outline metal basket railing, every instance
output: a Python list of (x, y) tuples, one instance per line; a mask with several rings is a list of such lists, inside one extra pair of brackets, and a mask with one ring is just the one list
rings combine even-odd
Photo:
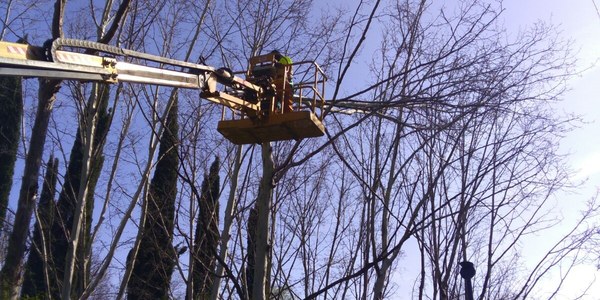
[(300, 61), (302, 62), (293, 63), (292, 66), (297, 67), (294, 71), (294, 79), (300, 81), (294, 84), (294, 90), (298, 92), (297, 99), (295, 94), (294, 96), (296, 104), (296, 110), (303, 110), (302, 108), (308, 105), (309, 109), (322, 121), (325, 101), (325, 84), (327, 79), (325, 74), (318, 64), (314, 61)]

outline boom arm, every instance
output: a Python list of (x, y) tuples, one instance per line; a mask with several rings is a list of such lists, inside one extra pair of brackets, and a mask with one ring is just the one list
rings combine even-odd
[[(284, 82), (291, 72), (292, 65), (280, 65), (273, 54), (260, 55), (251, 59), (250, 68), (246, 74), (249, 81), (237, 76), (227, 69), (216, 69), (209, 66), (181, 61), (93, 42), (70, 39), (57, 39), (41, 47), (0, 41), (0, 76), (38, 77), (112, 83), (125, 82), (160, 85), (181, 88), (199, 89), (203, 98), (242, 113), (242, 118), (220, 121), (216, 129), (233, 143), (239, 144), (258, 143), (282, 140), (300, 139), (325, 135), (325, 130), (322, 121), (324, 87), (326, 78), (323, 72), (315, 62), (307, 61), (294, 64), (298, 66), (305, 65), (310, 67), (300, 71), (308, 81), (301, 81), (294, 86), (294, 90)], [(307, 95), (312, 95), (312, 101), (307, 101), (309, 110), (301, 110)], [(89, 53), (100, 53), (104, 56), (80, 53), (83, 48)], [(321, 110), (321, 117), (317, 117), (316, 112), (317, 107)], [(298, 99), (295, 111), (292, 100)], [(224, 86), (224, 90), (219, 90), (218, 84)], [(62, 48), (80, 49), (67, 51)]]
[[(182, 88), (199, 89), (205, 99), (251, 115), (257, 115), (260, 110), (260, 105), (216, 89), (218, 83), (259, 95), (263, 93), (262, 88), (223, 70), (218, 70), (209, 66), (180, 61), (92, 42), (68, 39), (57, 39), (52, 42), (51, 48), (46, 48), (0, 41), (0, 75), (65, 79), (111, 83), (126, 82), (158, 85)], [(86, 49), (108, 54), (115, 57), (106, 57), (61, 50), (57, 50), (64, 47)], [(122, 58), (130, 58), (134, 60), (143, 60), (155, 62), (164, 67), (152, 67), (125, 61)], [(172, 70), (178, 67), (182, 70)]]

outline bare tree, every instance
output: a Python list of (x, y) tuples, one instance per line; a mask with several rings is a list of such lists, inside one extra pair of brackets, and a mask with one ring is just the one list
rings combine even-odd
[[(587, 239), (592, 241), (596, 234), (579, 223), (527, 272), (506, 276), (511, 265), (518, 264), (519, 244), (554, 224), (547, 218), (553, 194), (569, 184), (563, 160), (557, 153), (556, 143), (570, 124), (551, 110), (549, 104), (560, 96), (570, 71), (568, 52), (549, 27), (537, 26), (517, 37), (506, 33), (501, 25), (502, 4), (468, 0), (453, 4), (414, 0), (391, 1), (361, 1), (322, 13), (308, 0), (269, 0), (256, 2), (240, 1), (227, 2), (139, 1), (97, 9), (92, 2), (82, 10), (93, 12), (93, 22), (71, 22), (73, 11), (63, 18), (67, 27), (88, 33), (74, 36), (95, 36), (88, 28), (98, 29), (97, 39), (131, 49), (242, 71), (247, 69), (248, 57), (278, 49), (297, 61), (312, 60), (322, 63), (329, 78), (326, 114), (327, 138), (234, 147), (216, 133), (215, 126), (223, 113), (220, 107), (200, 101), (196, 92), (120, 83), (111, 93), (115, 115), (103, 154), (110, 169), (101, 173), (97, 187), (80, 185), (76, 196), (79, 219), (70, 229), (74, 237), (62, 286), (64, 299), (72, 296), (77, 261), (94, 258), (88, 281), (75, 294), (84, 299), (91, 297), (109, 275), (120, 279), (119, 299), (125, 296), (127, 285), (140, 278), (134, 263), (128, 263), (124, 256), (131, 250), (130, 262), (139, 261), (149, 248), (142, 243), (143, 230), (161, 215), (151, 214), (150, 175), (161, 162), (158, 139), (167, 135), (167, 117), (177, 92), (179, 96), (180, 143), (176, 153), (181, 165), (177, 174), (173, 231), (165, 226), (172, 239), (148, 254), (167, 254), (175, 269), (171, 280), (164, 276), (156, 285), (171, 287), (161, 297), (207, 298), (211, 298), (290, 299), (385, 299), (406, 288), (393, 279), (400, 274), (415, 281), (409, 298), (456, 299), (465, 291), (457, 271), (458, 263), (466, 259), (476, 264), (475, 288), (478, 298), (514, 298), (531, 296), (548, 270), (581, 262)], [(196, 225), (203, 175), (216, 155), (223, 164), (218, 173), (223, 182), (219, 191), (222, 225)], [(97, 98), (89, 97), (90, 85), (70, 85), (73, 91), (84, 91), (78, 99), (91, 99), (59, 107), (61, 113), (74, 111), (81, 121), (87, 164), (94, 153), (93, 121)], [(74, 136), (75, 120), (55, 120), (51, 125), (52, 146), (63, 150)], [(220, 229), (218, 243), (202, 256), (207, 268), (200, 268), (194, 256), (201, 238), (195, 232), (211, 226), (211, 238)], [(97, 201), (93, 220), (85, 213), (87, 195), (93, 195)], [(76, 244), (84, 242), (88, 225), (91, 233), (85, 255), (79, 256)], [(196, 282), (194, 276), (200, 270), (213, 281)], [(80, 182), (89, 182), (90, 169), (81, 168)], [(406, 261), (415, 261), (416, 269), (407, 270)], [(593, 204), (585, 217), (594, 217)]]

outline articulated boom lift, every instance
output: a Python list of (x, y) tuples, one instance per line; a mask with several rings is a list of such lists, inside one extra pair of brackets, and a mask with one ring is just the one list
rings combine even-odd
[[(245, 144), (316, 137), (324, 135), (322, 120), (326, 76), (315, 62), (305, 61), (288, 65), (279, 64), (274, 53), (250, 58), (249, 70), (245, 71), (245, 79), (237, 76), (226, 68), (217, 69), (204, 65), (185, 62), (88, 41), (68, 39), (57, 39), (42, 47), (0, 41), (0, 76), (12, 76), (37, 77), (110, 83), (126, 82), (157, 85), (181, 88), (199, 89), (201, 98), (223, 105), (222, 117), (216, 129), (234, 144)], [(291, 92), (288, 85), (282, 83), (288, 79), (292, 67), (298, 67), (294, 77), (300, 79)], [(101, 55), (93, 55), (76, 52), (75, 48), (80, 51), (84, 49)], [(73, 51), (59, 50), (67, 47)], [(284, 99), (285, 95), (289, 95), (290, 99)]]

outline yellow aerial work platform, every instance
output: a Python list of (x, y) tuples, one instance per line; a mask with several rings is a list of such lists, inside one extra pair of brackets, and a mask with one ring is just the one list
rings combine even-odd
[[(260, 100), (261, 114), (256, 117), (245, 117), (241, 119), (221, 120), (218, 124), (217, 130), (226, 138), (234, 144), (245, 144), (269, 142), (283, 140), (300, 140), (306, 138), (324, 136), (325, 128), (322, 122), (324, 86), (326, 79), (324, 74), (318, 65), (312, 61), (306, 61), (285, 65), (277, 63), (279, 59), (274, 53), (263, 55), (250, 58), (250, 67), (246, 75), (246, 80), (254, 84), (264, 86), (265, 79), (272, 85), (272, 93), (266, 91)], [(293, 67), (295, 67), (294, 78), (299, 79), (299, 83), (293, 85), (293, 92), (290, 84), (286, 84), (291, 76)], [(316, 115), (318, 110), (322, 116)]]
[(310, 111), (295, 111), (282, 114), (275, 114), (268, 117), (268, 121), (260, 122), (253, 121), (249, 119), (231, 120), (224, 120), (219, 122), (217, 129), (222, 135), (234, 144), (246, 144), (268, 142), (282, 140), (299, 140), (304, 138), (324, 136), (325, 131), (325, 127), (315, 114)]

